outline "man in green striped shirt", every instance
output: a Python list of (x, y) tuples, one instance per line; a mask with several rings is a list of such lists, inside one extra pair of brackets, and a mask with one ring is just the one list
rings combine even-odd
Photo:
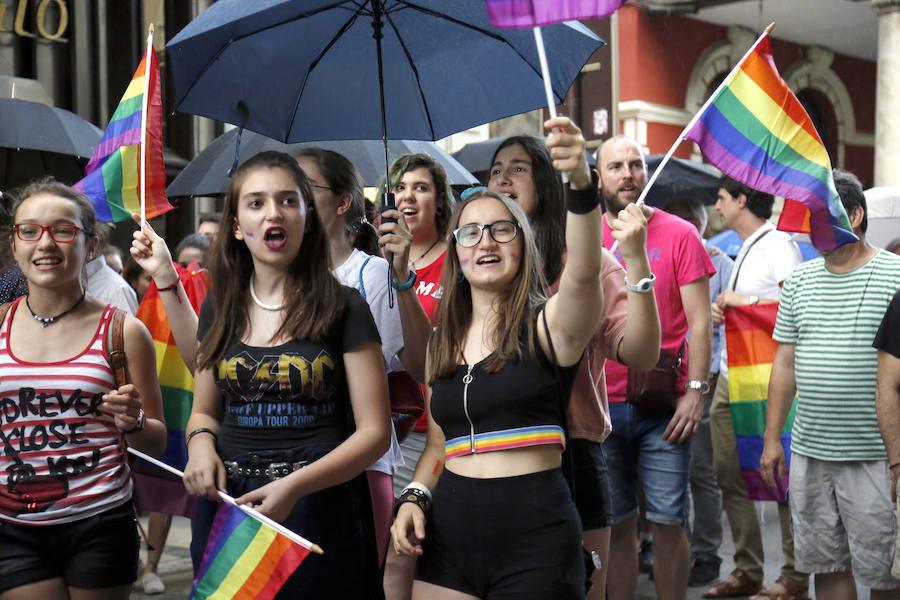
[(784, 283), (773, 338), (779, 342), (769, 383), (765, 445), (760, 466), (765, 479), (774, 486), (773, 473), (783, 474), (786, 466), (780, 435), (796, 392), (799, 401), (792, 431), (789, 495), (794, 534), (796, 570), (814, 573), (817, 599), (855, 597), (856, 581), (872, 589), (872, 599), (896, 598), (900, 583), (890, 575), (896, 527), (891, 499), (887, 457), (878, 426), (875, 404), (877, 354), (871, 345), (890, 300), (900, 286), (900, 257), (866, 244), (866, 201), (857, 177), (835, 169), (833, 180), (859, 240), (797, 267)]

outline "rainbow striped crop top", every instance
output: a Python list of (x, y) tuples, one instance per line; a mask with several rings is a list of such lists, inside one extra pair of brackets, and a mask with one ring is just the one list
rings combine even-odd
[[(483, 368), (484, 361), (470, 365), (460, 365), (452, 377), (438, 380), (433, 387), (431, 402), (432, 415), (443, 431), (446, 439), (445, 450), (447, 459), (470, 454), (549, 444), (565, 445), (565, 423), (561, 421), (559, 402), (560, 387), (556, 380), (556, 371), (538, 347), (539, 357), (507, 362), (498, 372), (488, 373)], [(577, 362), (574, 366), (558, 368), (562, 383), (561, 387), (567, 403), (578, 366)]]

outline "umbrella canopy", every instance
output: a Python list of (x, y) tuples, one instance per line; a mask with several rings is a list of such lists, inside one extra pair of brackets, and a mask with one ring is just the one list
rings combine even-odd
[(66, 110), (39, 103), (16, 99), (0, 99), (0, 147), (15, 149), (28, 149), (58, 153), (86, 158), (90, 157), (103, 132), (91, 123)]
[[(237, 130), (233, 129), (218, 137), (189, 163), (167, 188), (167, 195), (171, 197), (203, 195), (207, 196), (224, 195), (230, 180), (226, 172), (233, 163)], [(383, 141), (377, 140), (328, 141), (286, 144), (252, 132), (244, 132), (241, 140), (239, 163), (259, 152), (267, 150), (278, 150), (290, 153), (305, 147), (319, 147), (337, 152), (348, 158), (356, 167), (363, 179), (364, 185), (375, 186), (384, 175), (384, 156)], [(449, 154), (432, 142), (403, 140), (388, 141), (388, 149), (391, 160), (405, 153), (424, 153), (429, 155), (444, 167), (450, 183), (454, 185), (466, 185), (477, 182), (476, 178)]]
[(16, 99), (0, 99), (0, 189), (8, 190), (25, 184), (37, 176), (52, 175), (69, 185), (84, 177), (83, 169), (103, 133), (99, 128), (71, 112), (40, 103)]
[[(175, 84), (175, 109), (228, 122), (285, 142), (345, 139), (403, 139), (436, 140), (470, 127), (544, 106), (545, 100), (537, 51), (531, 30), (492, 29), (483, 0), (271, 0), (255, 2), (220, 0), (191, 22), (166, 45)], [(575, 76), (603, 41), (580, 23), (574, 22), (543, 28), (556, 102), (562, 102)]]
[[(467, 169), (473, 173), (483, 183), (488, 182), (491, 162), (498, 147), (506, 140), (509, 136), (498, 136), (484, 141), (468, 143), (451, 155)], [(585, 150), (585, 154), (589, 167), (593, 168), (595, 164), (595, 159), (589, 151)]]
[[(714, 205), (717, 199), (718, 182), (721, 175), (718, 171), (705, 164), (688, 160), (672, 157), (663, 169), (651, 188), (645, 200), (648, 205), (660, 207), (664, 206), (667, 202), (687, 196), (701, 201), (707, 205)], [(663, 155), (651, 155), (646, 157), (648, 172), (648, 181), (662, 160)]]

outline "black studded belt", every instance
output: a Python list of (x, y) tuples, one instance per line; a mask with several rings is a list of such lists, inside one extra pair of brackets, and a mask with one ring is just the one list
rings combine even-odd
[(267, 478), (271, 480), (275, 480), (286, 476), (306, 466), (309, 461), (300, 461), (291, 463), (285, 462), (274, 462), (267, 465), (243, 465), (230, 461), (223, 461), (226, 471), (226, 477), (229, 479), (235, 479), (241, 477), (248, 477)]

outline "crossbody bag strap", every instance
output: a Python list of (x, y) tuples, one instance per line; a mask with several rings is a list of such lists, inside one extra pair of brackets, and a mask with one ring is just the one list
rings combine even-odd
[(365, 260), (361, 267), (358, 275), (359, 285), (359, 290), (364, 300), (366, 299), (366, 294), (364, 282), (364, 276), (363, 278), (365, 268), (368, 263), (373, 257), (371, 254)]
[(563, 458), (561, 467), (565, 478), (569, 484), (571, 495), (574, 501), (576, 493), (574, 479), (574, 468), (570, 444), (565, 397), (562, 385), (562, 379), (546, 316), (546, 304), (541, 311), (541, 318), (548, 344), (552, 364), (554, 369), (557, 391), (557, 400), (560, 422), (564, 431), (566, 448), (563, 453)]
[(736, 291), (736, 286), (738, 281), (738, 277), (741, 269), (748, 256), (754, 245), (762, 239), (766, 235), (773, 230), (769, 229), (764, 232), (757, 237), (750, 245), (744, 253), (740, 263), (736, 266), (732, 287), (731, 286), (732, 291)]

